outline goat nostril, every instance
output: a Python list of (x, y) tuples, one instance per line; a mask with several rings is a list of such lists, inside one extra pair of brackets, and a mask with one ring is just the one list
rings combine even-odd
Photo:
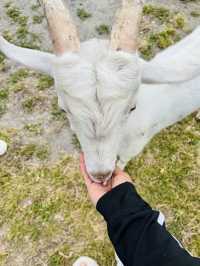
[(90, 173), (92, 177), (96, 180), (101, 181), (105, 181), (105, 180), (110, 178), (112, 175), (112, 171), (107, 171), (105, 172), (96, 172)]

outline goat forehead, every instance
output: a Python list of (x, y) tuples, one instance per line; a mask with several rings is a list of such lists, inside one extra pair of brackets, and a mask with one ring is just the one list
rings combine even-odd
[(75, 131), (83, 135), (101, 142), (102, 145), (105, 142), (107, 138), (113, 137), (113, 134), (116, 135), (116, 130), (119, 134), (118, 126), (122, 127), (126, 113), (127, 105), (124, 101), (115, 99), (114, 101), (111, 99), (105, 102), (91, 102), (82, 100), (78, 102), (79, 107), (77, 105), (75, 109), (73, 105), (71, 111), (72, 122), (74, 126)]
[(92, 61), (90, 56), (84, 52), (87, 47), (81, 50), (80, 54), (66, 54), (59, 59), (55, 66), (55, 80), (57, 90), (65, 100), (67, 106), (71, 107), (73, 116), (79, 116), (83, 121), (88, 118), (93, 123), (93, 127), (96, 124), (101, 125), (102, 131), (111, 120), (110, 126), (123, 112), (125, 108), (133, 98), (136, 93), (139, 86), (139, 81), (140, 77), (137, 56), (121, 52), (112, 52), (102, 48), (103, 52), (99, 56), (97, 61)]
[(55, 81), (57, 90), (61, 90), (72, 96), (79, 98), (88, 97), (92, 98), (96, 97), (101, 98), (107, 98), (126, 97), (132, 93), (133, 95), (139, 86), (140, 78), (140, 70), (137, 63), (133, 60), (127, 60), (127, 58), (121, 57), (120, 58), (118, 54), (113, 56), (102, 59), (97, 64), (93, 64), (78, 57), (79, 56), (69, 55), (63, 59), (55, 68)]

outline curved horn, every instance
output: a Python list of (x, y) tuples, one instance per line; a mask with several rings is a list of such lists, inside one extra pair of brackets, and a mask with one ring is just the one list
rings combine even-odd
[(73, 52), (79, 51), (80, 47), (80, 43), (76, 28), (73, 22), (69, 11), (61, 0), (40, 0), (41, 3), (44, 8), (45, 14), (48, 22), (49, 28), (49, 30), (53, 44), (54, 48), (56, 54), (60, 55), (68, 51), (72, 51)]
[(137, 50), (138, 40), (139, 24), (141, 20), (143, 4), (144, 4), (144, 0), (122, 0), (122, 8), (117, 12), (115, 25), (113, 27), (111, 35), (111, 48), (115, 50), (122, 50), (126, 52), (134, 52)]

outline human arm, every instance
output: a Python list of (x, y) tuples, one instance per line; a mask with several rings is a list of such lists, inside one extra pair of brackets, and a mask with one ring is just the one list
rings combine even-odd
[(196, 258), (191, 257), (187, 251), (183, 249), (180, 245), (167, 230), (164, 223), (164, 216), (158, 212), (154, 211), (138, 194), (128, 175), (119, 170), (116, 172), (114, 177), (107, 187), (104, 187), (91, 181), (87, 175), (83, 160), (82, 158), (81, 168), (84, 176), (90, 197), (99, 212), (103, 215), (108, 227), (108, 233), (111, 240), (119, 257), (125, 266), (200, 266), (200, 260)]

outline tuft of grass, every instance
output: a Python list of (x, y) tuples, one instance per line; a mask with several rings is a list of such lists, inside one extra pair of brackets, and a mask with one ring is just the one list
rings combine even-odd
[(14, 42), (14, 37), (12, 33), (8, 30), (4, 30), (3, 32), (3, 36), (6, 40), (10, 42)]
[(24, 127), (24, 129), (31, 133), (35, 134), (36, 135), (41, 135), (42, 132), (41, 123), (38, 123), (34, 124), (26, 124)]
[(110, 34), (110, 30), (109, 26), (105, 24), (102, 24), (96, 28), (97, 31), (99, 35), (106, 35)]
[(24, 110), (25, 111), (29, 113), (33, 111), (37, 106), (42, 104), (44, 100), (44, 98), (39, 96), (32, 96), (34, 97), (30, 97), (23, 101), (22, 103), (22, 107)]
[(39, 3), (37, 4), (33, 4), (31, 7), (32, 10), (34, 11), (38, 11), (39, 7), (40, 9), (40, 4)]
[(192, 17), (199, 17), (200, 15), (200, 11), (198, 11), (194, 10), (190, 13)]
[(7, 103), (4, 101), (0, 101), (0, 117), (6, 113), (7, 107)]
[(19, 150), (20, 157), (21, 156), (27, 160), (32, 159), (30, 158), (35, 157), (41, 160), (46, 160), (48, 158), (49, 154), (49, 150), (47, 146), (43, 145), (32, 144), (28, 144), (24, 146)]
[(7, 10), (6, 13), (9, 18), (14, 22), (18, 22), (20, 19), (21, 13), (19, 9), (15, 7), (6, 6)]
[(0, 64), (2, 64), (4, 62), (5, 58), (4, 54), (0, 52)]
[(5, 57), (0, 51), (0, 71), (4, 71), (5, 69)]
[(175, 28), (179, 29), (183, 29), (185, 26), (186, 25), (186, 21), (185, 16), (179, 13), (178, 14), (174, 16), (174, 24)]
[(4, 32), (4, 36), (7, 40), (11, 41), (17, 45), (19, 45), (23, 47), (34, 49), (39, 49), (40, 42), (39, 37), (35, 34), (29, 31), (28, 24), (28, 17), (23, 15), (19, 9), (19, 8), (13, 5), (14, 4), (10, 4), (5, 6), (6, 10), (6, 13), (12, 22), (16, 24), (16, 33), (13, 35), (6, 31)]
[(52, 105), (51, 112), (52, 118), (55, 120), (66, 120), (66, 114), (63, 110), (62, 111), (58, 105), (58, 100), (56, 96), (52, 101)]
[(145, 59), (148, 60), (152, 58), (154, 54), (155, 49), (157, 48), (162, 49), (166, 48), (175, 43), (179, 39), (179, 35), (176, 33), (175, 29), (170, 27), (166, 27), (165, 29), (159, 32), (154, 33), (150, 33), (150, 34), (147, 39), (142, 41), (139, 48), (140, 52)]
[(154, 17), (158, 19), (162, 22), (168, 21), (170, 17), (170, 11), (169, 9), (162, 6), (160, 6), (148, 4), (149, 5), (144, 5), (143, 12), (144, 15), (149, 15)]
[(176, 34), (176, 31), (172, 28), (166, 28), (166, 29), (158, 33), (152, 34), (150, 38), (151, 38), (151, 41), (156, 43), (159, 48), (163, 49), (168, 47), (174, 43), (174, 38)]
[(5, 88), (0, 88), (0, 117), (4, 114), (6, 113), (7, 108), (7, 104), (9, 95), (9, 91)]
[(7, 89), (0, 89), (0, 101), (7, 100), (9, 95), (9, 91), (8, 93)]
[(81, 150), (81, 146), (79, 141), (76, 135), (74, 133), (73, 135), (72, 142), (75, 147), (79, 150)]
[(34, 15), (32, 19), (33, 23), (34, 24), (41, 24), (43, 22), (44, 16), (40, 15), (35, 15), (35, 17)]
[(38, 81), (37, 88), (40, 90), (44, 90), (53, 86), (54, 85), (54, 81), (50, 76), (44, 75), (40, 75)]
[(151, 31), (150, 28), (143, 29), (146, 30), (145, 39), (141, 41), (139, 49), (143, 57), (147, 60), (151, 59), (160, 49), (164, 49), (168, 47), (176, 42), (180, 40), (180, 35), (181, 31), (186, 31), (187, 27), (187, 22), (186, 18), (183, 14), (179, 12), (173, 11), (164, 6), (160, 6), (149, 4), (144, 6), (143, 10), (143, 14), (151, 19), (154, 18), (160, 22), (160, 27), (156, 30)]
[(11, 75), (10, 80), (9, 78), (9, 83), (11, 84), (15, 84), (20, 81), (21, 81), (29, 76), (29, 71), (26, 69), (22, 68), (18, 70), (12, 74)]
[(88, 12), (84, 9), (83, 8), (79, 8), (77, 11), (77, 16), (83, 21), (91, 17), (92, 15), (92, 14)]

